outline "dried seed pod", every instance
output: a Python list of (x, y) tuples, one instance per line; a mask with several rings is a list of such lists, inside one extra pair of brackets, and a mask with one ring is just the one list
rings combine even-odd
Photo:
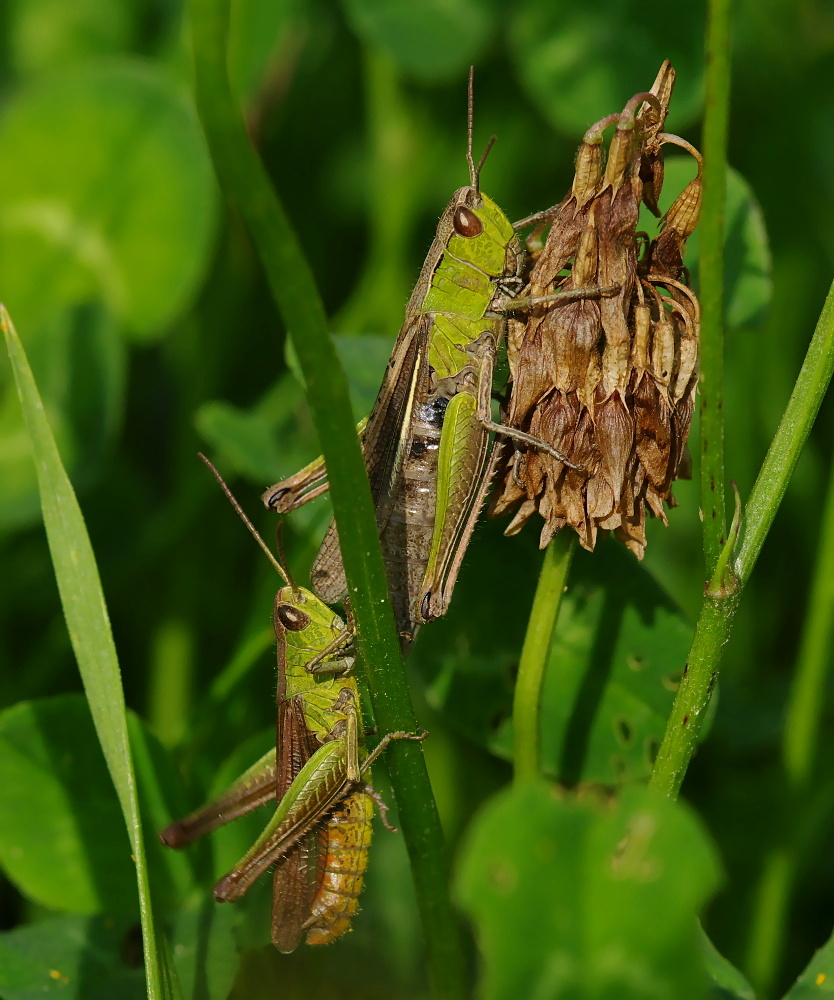
[[(563, 202), (548, 213), (551, 229), (530, 273), (526, 295), (544, 295), (557, 289), (615, 286), (615, 293), (537, 306), (525, 321), (513, 320), (508, 334), (511, 389), (504, 420), (555, 448), (565, 461), (526, 445), (506, 444), (498, 474), (499, 489), (492, 503), (493, 515), (518, 507), (506, 533), (513, 534), (537, 511), (545, 521), (539, 542), (543, 546), (565, 525), (574, 529), (584, 547), (593, 549), (599, 529), (610, 529), (640, 558), (644, 550), (646, 509), (666, 522), (664, 504), (673, 505), (671, 487), (681, 464), (694, 405), (699, 320), (697, 299), (687, 287), (683, 256), (686, 240), (696, 226), (700, 206), (700, 156), (686, 142), (663, 132), (675, 71), (665, 62), (650, 92), (636, 94), (620, 114), (604, 118), (587, 131), (578, 155), (573, 186)], [(699, 174), (675, 200), (653, 241), (636, 233), (641, 200), (655, 213), (663, 179), (663, 145), (683, 145), (698, 159)], [(617, 123), (603, 172), (601, 142), (605, 128)]]

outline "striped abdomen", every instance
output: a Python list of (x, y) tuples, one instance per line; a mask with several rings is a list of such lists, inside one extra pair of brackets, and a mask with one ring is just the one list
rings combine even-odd
[(419, 627), (415, 604), (424, 577), (433, 534), (436, 508), (437, 462), (445, 411), (449, 400), (440, 396), (418, 407), (415, 415), (409, 451), (405, 457), (388, 520), (382, 533), (382, 545), (395, 619), (407, 643), (414, 638)]
[(308, 945), (328, 944), (349, 930), (352, 918), (358, 910), (358, 901), (368, 860), (368, 851), (372, 834), (373, 800), (367, 792), (360, 790), (348, 796), (334, 811), (324, 825), (327, 835), (327, 849), (320, 886), (311, 906), (310, 915), (304, 924), (307, 934), (306, 941)]

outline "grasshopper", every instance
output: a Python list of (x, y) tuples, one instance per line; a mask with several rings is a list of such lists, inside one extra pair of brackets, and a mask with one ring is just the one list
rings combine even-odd
[[(504, 335), (508, 311), (560, 298), (579, 298), (602, 290), (580, 289), (524, 300), (514, 298), (521, 282), (525, 256), (513, 224), (493, 201), (480, 190), (480, 171), (493, 140), (488, 145), (477, 168), (472, 155), (473, 102), (470, 70), (467, 156), (471, 184), (457, 190), (445, 210), (411, 298), (372, 412), (360, 431), (395, 615), (405, 651), (421, 624), (446, 613), (464, 552), (487, 491), (495, 462), (490, 460), (489, 436), (491, 431), (546, 450), (565, 463), (565, 457), (527, 433), (491, 421), (491, 398), (494, 362)], [(328, 489), (324, 463), (321, 458), (265, 492), (262, 499), (269, 509), (287, 513)], [(344, 598), (347, 591), (335, 523), (331, 522), (311, 571), (312, 590), (328, 604)]]
[(371, 754), (367, 752), (357, 686), (353, 677), (352, 628), (308, 590), (297, 586), (260, 537), (213, 466), (204, 458), (231, 502), (286, 583), (275, 597), (273, 618), (277, 639), (278, 675), (276, 745), (215, 801), (160, 831), (162, 844), (179, 849), (231, 820), (273, 800), (277, 803), (274, 815), (252, 848), (214, 887), (215, 900), (232, 902), (241, 898), (261, 875), (273, 866), (272, 941), (281, 953), (293, 952), (305, 934), (308, 945), (328, 943), (347, 931), (356, 912), (368, 856), (374, 800), (388, 829), (386, 805), (368, 783), (370, 767), (390, 741), (404, 739), (422, 740), (426, 734), (396, 732), (385, 735)]

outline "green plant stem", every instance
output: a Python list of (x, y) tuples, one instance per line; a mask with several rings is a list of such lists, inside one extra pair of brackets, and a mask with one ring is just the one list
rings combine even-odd
[(690, 651), (654, 767), (650, 784), (667, 796), (674, 797), (678, 794), (687, 768), (699, 740), (700, 729), (717, 675), (720, 651), (729, 636), (740, 592), (736, 591), (732, 597), (716, 599), (708, 597), (704, 600)]
[[(704, 161), (701, 224), (701, 256), (700, 431), (701, 470), (700, 487), (705, 563), (711, 577), (726, 544), (723, 423), (724, 331), (723, 274), (724, 224), (730, 77), (730, 0), (710, 0), (708, 10), (706, 95), (703, 140)], [(677, 795), (697, 742), (706, 707), (716, 679), (720, 649), (728, 637), (740, 592), (725, 558), (726, 574), (705, 596), (691, 648), (651, 778), (651, 784), (671, 796)]]
[(723, 283), (725, 210), (730, 77), (730, 0), (710, 0), (707, 33), (707, 61), (705, 115), (703, 138), (703, 204), (700, 221), (701, 243), (701, 321), (699, 394), (700, 398), (700, 446), (701, 456), (700, 501), (703, 514), (703, 537), (707, 574), (711, 575), (720, 551), (724, 547), (726, 525), (723, 410), (724, 354), (724, 316)]
[(744, 581), (748, 579), (785, 492), (789, 480), (814, 421), (834, 370), (834, 283), (830, 288), (812, 339), (789, 401), (745, 507), (745, 526), (735, 565), (738, 576)]
[(551, 642), (575, 545), (574, 532), (563, 530), (551, 542), (546, 549), (522, 650), (515, 690), (513, 712), (514, 752), (514, 777), (517, 784), (536, 777), (540, 774), (540, 715), (541, 695)]
[[(191, 32), (198, 109), (221, 183), (241, 212), (259, 254), (274, 297), (292, 338), (307, 385), (310, 406), (326, 460), (335, 516), (340, 528), (340, 542), (356, 624), (358, 648), (366, 666), (376, 721), (382, 731), (414, 730), (415, 722), (398, 647), (367, 478), (351, 415), (346, 381), (329, 336), (326, 317), (312, 275), (287, 218), (245, 130), (243, 120), (229, 84), (226, 60), (229, 16), (229, 0), (191, 0)], [(436, 994), (449, 997), (463, 996), (464, 978), (458, 928), (448, 894), (448, 866), (442, 832), (423, 757), (417, 744), (403, 740), (387, 750), (387, 762), (409, 854), (426, 941), (429, 968)]]
[(745, 524), (734, 567), (723, 593), (718, 581), (713, 580), (705, 597), (687, 664), (653, 771), (651, 783), (668, 795), (677, 795), (697, 741), (709, 697), (717, 674), (722, 646), (727, 641), (743, 587), (749, 578), (806, 439), (809, 433), (834, 370), (834, 287), (832, 283), (790, 399), (755, 484), (745, 512)]
[[(832, 465), (823, 518), (820, 546), (811, 589), (808, 614), (805, 621), (787, 710), (782, 749), (787, 783), (787, 793), (784, 809), (785, 815), (802, 816), (807, 814), (816, 747), (818, 742), (826, 681), (831, 661), (830, 653), (834, 618), (834, 463)], [(791, 823), (785, 831), (785, 835), (766, 859), (758, 890), (758, 899), (752, 916), (746, 969), (762, 996), (769, 996), (780, 967), (791, 896), (797, 869), (803, 854), (799, 842), (800, 833), (797, 823)]]

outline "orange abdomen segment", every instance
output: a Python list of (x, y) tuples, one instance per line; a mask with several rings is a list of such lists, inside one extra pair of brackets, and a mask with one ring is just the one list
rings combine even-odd
[(322, 882), (310, 909), (310, 916), (303, 926), (308, 930), (306, 940), (308, 945), (328, 944), (349, 930), (351, 919), (358, 909), (358, 898), (362, 888), (372, 833), (373, 801), (365, 791), (357, 791), (348, 796), (337, 808), (326, 822), (327, 838), (327, 851)]

